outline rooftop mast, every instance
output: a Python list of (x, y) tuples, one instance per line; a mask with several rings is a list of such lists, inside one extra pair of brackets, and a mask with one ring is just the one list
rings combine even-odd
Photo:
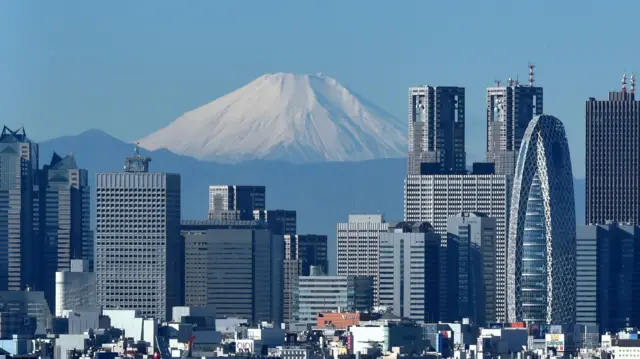
[(534, 71), (535, 65), (531, 64), (529, 64), (529, 87), (533, 87), (534, 85)]

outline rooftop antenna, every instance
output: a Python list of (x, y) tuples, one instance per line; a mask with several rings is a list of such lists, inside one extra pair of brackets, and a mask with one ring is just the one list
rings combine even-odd
[(501, 81), (499, 80), (494, 80), (494, 82), (495, 82), (497, 87), (500, 87), (501, 83)]
[(508, 79), (508, 86), (511, 87), (512, 87), (514, 82), (512, 78), (510, 76)]
[(529, 87), (533, 87), (534, 83), (534, 71), (535, 65), (534, 65), (530, 63), (528, 67), (529, 67)]
[(634, 73), (631, 73), (631, 78), (630, 76), (631, 84), (631, 94), (635, 94), (635, 78)]
[(625, 93), (627, 92), (626, 83), (626, 73), (627, 72), (623, 73), (622, 82), (622, 92)]
[(519, 75), (516, 76), (515, 85), (516, 87), (520, 86), (519, 77)]

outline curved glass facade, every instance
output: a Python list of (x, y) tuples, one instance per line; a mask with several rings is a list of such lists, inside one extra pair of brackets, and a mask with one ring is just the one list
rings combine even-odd
[(525, 224), (523, 235), (522, 276), (521, 283), (523, 320), (529, 322), (546, 322), (547, 291), (547, 280), (546, 282), (547, 270), (546, 240), (544, 206), (540, 181), (539, 176), (535, 175), (530, 188), (526, 209)]
[(556, 117), (541, 115), (531, 120), (524, 136), (517, 162), (512, 193), (508, 240), (507, 309), (508, 321), (525, 321), (530, 323), (571, 324), (575, 321), (576, 278), (576, 266), (575, 213), (573, 181), (569, 150), (563, 125)]

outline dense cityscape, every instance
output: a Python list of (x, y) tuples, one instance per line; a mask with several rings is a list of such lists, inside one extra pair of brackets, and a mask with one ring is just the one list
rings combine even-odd
[[(152, 158), (141, 155), (137, 144), (119, 172), (89, 174), (72, 155), (55, 155), (42, 167), (38, 144), (30, 140), (25, 129), (3, 128), (0, 140), (0, 350), (7, 358), (103, 358), (276, 357), (286, 359), (337, 358), (545, 358), (549, 357), (640, 358), (639, 254), (640, 197), (640, 101), (635, 101), (635, 76), (623, 76), (620, 91), (610, 92), (606, 100), (586, 99), (586, 219), (576, 219), (570, 152), (562, 120), (543, 112), (543, 88), (535, 85), (534, 66), (530, 65), (528, 84), (511, 79), (486, 89), (486, 161), (468, 164), (465, 148), (465, 87), (415, 86), (408, 90), (409, 148), (404, 193), (404, 219), (386, 219), (383, 213), (355, 213), (336, 225), (337, 259), (335, 268), (329, 268), (328, 235), (298, 233), (296, 209), (269, 209), (265, 185), (210, 184), (206, 220), (181, 218), (181, 178), (199, 174), (153, 172)], [(91, 187), (95, 189), (95, 228), (91, 228)]]

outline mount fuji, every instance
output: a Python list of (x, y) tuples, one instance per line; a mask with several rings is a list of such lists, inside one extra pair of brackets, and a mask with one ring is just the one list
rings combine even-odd
[(153, 150), (164, 148), (178, 154), (219, 162), (237, 162), (259, 159), (285, 161), (293, 163), (303, 163), (333, 161), (358, 161), (382, 158), (393, 158), (406, 156), (408, 125), (345, 87), (333, 78), (321, 74), (305, 75), (278, 73), (264, 75), (235, 91), (182, 115), (167, 126), (141, 139), (139, 144), (146, 149)]

